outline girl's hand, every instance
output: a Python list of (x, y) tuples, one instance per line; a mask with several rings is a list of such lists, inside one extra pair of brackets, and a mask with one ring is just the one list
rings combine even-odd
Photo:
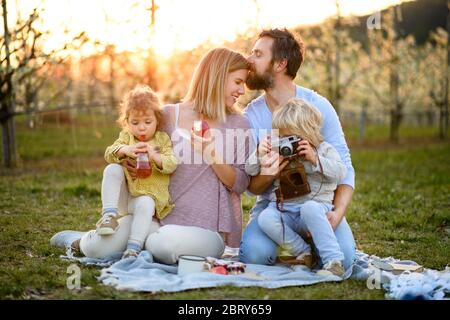
[(134, 145), (128, 145), (124, 146), (118, 150), (117, 154), (120, 156), (124, 156), (124, 155), (130, 158), (136, 159), (138, 153), (143, 153), (148, 152), (148, 144), (144, 142), (140, 142)]
[(133, 147), (135, 148), (133, 150), (135, 154), (139, 153), (145, 153), (149, 151), (150, 145), (148, 143), (144, 142), (139, 142), (132, 146)]
[(137, 178), (136, 160), (126, 159), (122, 162), (122, 166), (126, 168), (130, 175), (133, 179)]
[(121, 157), (125, 156), (133, 159), (137, 158), (137, 155), (135, 151), (135, 147), (133, 146), (127, 146), (129, 145), (121, 147), (117, 152), (117, 154), (120, 158)]
[(155, 161), (155, 160), (160, 153), (160, 147), (156, 146), (154, 147), (150, 145), (148, 145), (148, 153), (149, 159)]
[(301, 140), (298, 145), (297, 152), (298, 150), (298, 155), (302, 156), (305, 160), (311, 162), (315, 167), (317, 164), (317, 155), (314, 149), (307, 140)]
[(258, 157), (262, 157), (269, 153), (271, 151), (272, 147), (271, 142), (271, 138), (270, 136), (266, 136), (260, 143), (258, 147)]

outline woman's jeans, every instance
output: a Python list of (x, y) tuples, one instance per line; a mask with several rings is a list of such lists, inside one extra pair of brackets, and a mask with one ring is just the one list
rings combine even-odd
[[(269, 265), (274, 264), (276, 260), (278, 248), (278, 244), (271, 239), (260, 227), (258, 222), (258, 218), (261, 212), (269, 205), (270, 201), (268, 200), (259, 200), (251, 210), (250, 220), (244, 231), (240, 247), (240, 260), (245, 263)], [(354, 263), (356, 247), (352, 232), (345, 218), (344, 217), (334, 232), (341, 251), (344, 255), (343, 265), (346, 270)]]

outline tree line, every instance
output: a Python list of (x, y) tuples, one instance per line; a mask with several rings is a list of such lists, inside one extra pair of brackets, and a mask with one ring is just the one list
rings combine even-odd
[[(306, 62), (299, 71), (296, 81), (300, 85), (311, 88), (328, 98), (339, 114), (344, 110), (359, 111), (370, 114), (385, 113), (389, 115), (390, 139), (398, 142), (400, 128), (406, 112), (413, 110), (437, 110), (439, 117), (439, 137), (446, 140), (448, 131), (449, 77), (450, 52), (449, 45), (450, 23), (449, 7), (450, 1), (447, 1), (447, 24), (433, 31), (424, 43), (419, 43), (413, 35), (406, 32), (401, 26), (405, 25), (402, 6), (392, 7), (380, 14), (378, 24), (373, 26), (367, 24), (363, 41), (354, 36), (354, 29), (362, 23), (360, 18), (341, 16), (340, 2), (336, 0), (336, 15), (314, 27), (300, 27), (292, 30), (304, 39), (307, 46)], [(28, 16), (18, 18), (13, 27), (8, 23), (7, 0), (2, 0), (2, 18), (3, 36), (0, 40), (0, 122), (2, 129), (3, 162), (6, 167), (13, 167), (16, 163), (16, 153), (14, 116), (23, 113), (28, 117), (27, 124), (33, 128), (35, 115), (41, 111), (82, 106), (89, 111), (96, 106), (109, 105), (109, 111), (115, 109), (123, 92), (138, 83), (146, 83), (163, 94), (162, 99), (166, 102), (178, 101), (185, 93), (195, 66), (205, 52), (215, 45), (208, 41), (189, 51), (176, 52), (162, 64), (150, 49), (139, 52), (118, 52), (113, 44), (90, 40), (85, 33), (74, 35), (65, 45), (50, 52), (44, 51), (43, 44), (47, 33), (39, 28), (40, 10), (36, 9)], [(235, 40), (223, 44), (245, 54), (250, 52), (258, 32), (258, 28), (251, 28), (246, 32), (237, 36)], [(76, 57), (72, 53), (80, 50), (87, 43), (94, 47), (95, 54)], [(261, 92), (248, 92), (242, 101), (243, 105)]]

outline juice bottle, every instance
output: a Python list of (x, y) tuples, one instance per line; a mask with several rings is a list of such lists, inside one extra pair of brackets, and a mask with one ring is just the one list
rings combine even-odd
[[(152, 170), (150, 162), (148, 157), (148, 153), (138, 153), (137, 158), (137, 167), (136, 165), (137, 171), (137, 178), (146, 178), (150, 176), (152, 172)], [(140, 136), (140, 141), (144, 141), (145, 140), (145, 136)]]

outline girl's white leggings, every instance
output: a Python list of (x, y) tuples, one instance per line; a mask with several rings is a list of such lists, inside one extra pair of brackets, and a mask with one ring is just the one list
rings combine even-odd
[(95, 230), (88, 231), (81, 239), (80, 244), (81, 250), (85, 256), (93, 258), (101, 258), (109, 256), (118, 252), (122, 252), (126, 249), (128, 240), (135, 241), (150, 251), (155, 259), (166, 264), (174, 264), (178, 259), (179, 255), (187, 254), (205, 256), (220, 257), (224, 251), (225, 245), (220, 234), (203, 228), (191, 226), (167, 225), (160, 227), (156, 219), (153, 219), (155, 208), (154, 200), (148, 196), (133, 197), (129, 195), (122, 166), (115, 164), (109, 164), (104, 171), (102, 185), (102, 197), (103, 211), (117, 208), (119, 215), (123, 216), (118, 221), (120, 226), (114, 234), (106, 236), (98, 236)]

